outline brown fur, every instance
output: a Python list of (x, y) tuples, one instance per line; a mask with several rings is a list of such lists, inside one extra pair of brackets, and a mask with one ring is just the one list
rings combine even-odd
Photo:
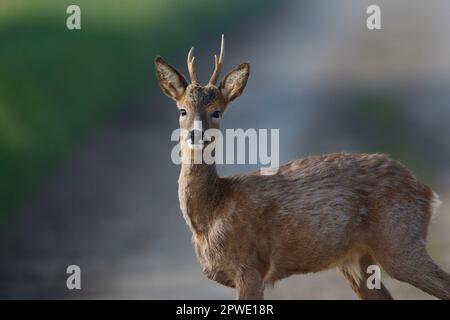
[[(425, 238), (431, 214), (434, 210), (437, 197), (430, 188), (417, 180), (403, 165), (383, 154), (353, 154), (340, 153), (298, 159), (281, 166), (277, 174), (269, 176), (254, 172), (219, 178), (214, 165), (200, 164), (182, 164), (179, 182), (179, 198), (182, 213), (193, 234), (193, 244), (200, 263), (207, 277), (224, 285), (236, 288), (238, 299), (261, 299), (266, 285), (294, 274), (316, 272), (334, 267), (340, 270), (359, 297), (370, 299), (391, 299), (390, 294), (384, 286), (379, 290), (370, 290), (365, 286), (367, 266), (378, 262), (393, 277), (410, 283), (439, 298), (450, 299), (450, 276), (435, 265), (425, 250)], [(161, 89), (176, 101), (178, 107), (187, 110), (187, 115), (180, 117), (180, 127), (191, 131), (193, 119), (201, 119), (205, 129), (220, 127), (209, 115), (216, 110), (224, 112), (229, 102), (241, 94), (248, 78), (249, 70), (248, 65), (242, 64), (228, 74), (219, 87), (210, 84), (203, 88), (196, 83), (187, 86), (180, 73), (157, 57), (156, 67)], [(190, 150), (185, 140), (190, 138), (183, 134), (180, 138), (183, 157), (199, 151)]]

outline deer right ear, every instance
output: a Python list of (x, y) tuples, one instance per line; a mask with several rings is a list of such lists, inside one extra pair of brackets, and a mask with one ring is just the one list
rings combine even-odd
[(156, 75), (160, 86), (162, 90), (166, 95), (174, 100), (178, 100), (184, 92), (188, 84), (182, 74), (173, 67), (166, 62), (162, 57), (158, 56), (155, 59), (155, 63)]
[(242, 94), (242, 93), (245, 88), (249, 75), (250, 71), (250, 67), (248, 63), (242, 63), (234, 69), (227, 74), (222, 81), (219, 88), (223, 96), (227, 102), (230, 102)]

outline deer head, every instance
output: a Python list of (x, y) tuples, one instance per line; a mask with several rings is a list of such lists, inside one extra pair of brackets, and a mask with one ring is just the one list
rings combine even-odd
[(155, 66), (157, 78), (160, 86), (164, 94), (174, 100), (180, 112), (179, 122), (181, 130), (180, 139), (180, 144), (182, 153), (194, 150), (202, 150), (209, 142), (204, 140), (204, 132), (211, 128), (220, 129), (220, 124), (222, 116), (230, 102), (240, 96), (246, 85), (249, 75), (249, 63), (242, 63), (227, 74), (220, 83), (218, 87), (216, 85), (218, 79), (223, 65), (224, 57), (224, 37), (222, 34), (220, 56), (214, 55), (215, 61), (215, 66), (211, 77), (207, 85), (203, 86), (199, 84), (196, 73), (194, 64), (195, 58), (193, 55), (194, 47), (191, 48), (187, 57), (187, 62), (191, 83), (189, 84), (181, 73), (165, 61), (162, 57), (158, 56), (155, 59)]

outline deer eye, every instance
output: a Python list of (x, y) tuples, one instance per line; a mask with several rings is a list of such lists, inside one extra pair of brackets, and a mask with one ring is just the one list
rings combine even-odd
[(180, 114), (182, 117), (187, 115), (187, 113), (185, 109), (180, 109)]
[(221, 117), (221, 112), (219, 111), (215, 111), (212, 113), (212, 117), (217, 119)]

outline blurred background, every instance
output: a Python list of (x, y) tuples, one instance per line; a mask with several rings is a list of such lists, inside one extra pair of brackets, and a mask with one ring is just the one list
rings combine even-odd
[[(191, 244), (191, 236), (179, 210), (177, 194), (178, 166), (172, 164), (170, 134), (178, 125), (178, 113), (172, 102), (160, 93), (155, 81), (153, 63), (154, 55), (160, 54), (186, 74), (186, 54), (191, 45), (195, 45), (198, 74), (202, 82), (207, 82), (213, 67), (213, 54), (219, 51), (220, 33), (225, 33), (226, 43), (225, 73), (243, 60), (251, 63), (251, 76), (244, 95), (231, 106), (224, 120), (225, 128), (280, 128), (281, 162), (308, 155), (332, 152), (386, 152), (411, 168), (419, 179), (431, 185), (445, 202), (430, 228), (428, 247), (432, 256), (445, 270), (450, 271), (450, 40), (450, 2), (443, 0), (362, 1), (358, 0), (328, 1), (210, 0), (50, 1), (2, 0), (0, 4), (0, 298), (55, 298), (230, 299), (234, 297), (233, 290), (218, 285), (202, 275)], [(320, 274), (296, 276), (280, 282), (266, 291), (266, 297), (277, 299), (355, 299), (354, 294), (335, 269)], [(393, 280), (383, 273), (383, 280), (395, 298), (426, 299), (432, 298), (409, 285)], [(66, 290), (66, 267), (73, 264), (80, 265), (82, 272), (82, 290)], [(371, 4), (380, 5), (382, 30), (369, 31), (366, 27), (366, 8)], [(72, 3), (81, 7), (81, 30), (70, 31), (66, 27), (66, 9)], [(223, 175), (255, 167), (226, 165), (219, 168)]]

